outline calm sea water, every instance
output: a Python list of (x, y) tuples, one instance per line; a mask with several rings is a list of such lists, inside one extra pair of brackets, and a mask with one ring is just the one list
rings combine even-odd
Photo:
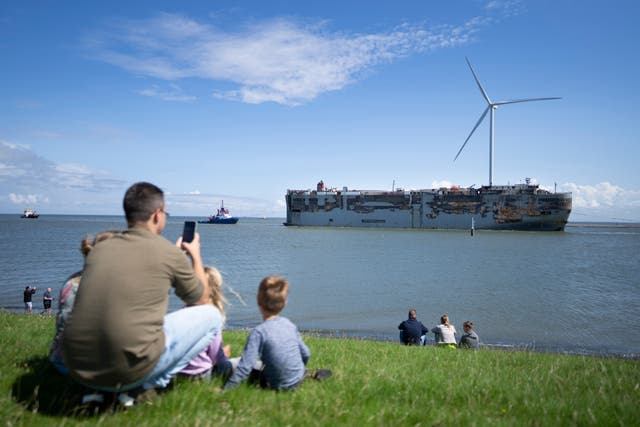
[[(429, 327), (436, 325), (441, 314), (447, 314), (460, 332), (462, 321), (473, 320), (482, 341), (487, 344), (525, 346), (545, 350), (640, 355), (640, 228), (568, 227), (566, 232), (555, 233), (478, 231), (472, 238), (467, 231), (427, 231), (360, 229), (290, 228), (282, 226), (280, 219), (242, 219), (235, 225), (199, 225), (204, 262), (220, 269), (226, 282), (238, 295), (229, 291), (228, 326), (232, 328), (253, 326), (261, 321), (254, 298), (261, 277), (271, 274), (283, 274), (291, 283), (289, 303), (283, 314), (291, 319), (302, 329), (318, 330), (334, 334), (392, 340), (397, 338), (397, 325), (406, 318), (408, 308), (417, 308), (419, 319)], [(82, 268), (82, 257), (78, 249), (83, 234), (125, 228), (124, 218), (116, 216), (43, 216), (36, 220), (23, 220), (17, 215), (0, 215), (0, 307), (8, 311), (22, 311), (22, 292), (26, 284), (38, 286), (34, 307), (41, 308), (41, 288), (52, 287), (56, 293), (68, 275)], [(173, 241), (180, 235), (184, 218), (171, 217), (163, 236)], [(172, 295), (171, 309), (180, 308), (180, 302)]]

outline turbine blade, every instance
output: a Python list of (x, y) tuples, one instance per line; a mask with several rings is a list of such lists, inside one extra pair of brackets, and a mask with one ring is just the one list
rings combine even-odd
[(477, 77), (475, 72), (472, 67), (470, 62), (466, 56), (465, 58), (467, 63), (480, 90), (483, 96), (487, 102), (489, 104), (493, 104), (492, 103), (483, 87), (482, 86)]
[(472, 135), (485, 117), (487, 113), (490, 110), (491, 106), (490, 104), (484, 111), (479, 119), (468, 136), (464, 143), (458, 152), (454, 159), (454, 161), (456, 160), (466, 145)]
[(546, 98), (532, 98), (522, 99), (510, 100), (500, 101), (493, 104), (495, 105), (502, 105), (525, 102), (536, 101), (552, 100), (563, 99), (560, 97), (548, 97)]

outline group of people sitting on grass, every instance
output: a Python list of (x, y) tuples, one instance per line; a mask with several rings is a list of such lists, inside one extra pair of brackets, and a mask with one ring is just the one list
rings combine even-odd
[[(430, 329), (435, 335), (435, 343), (438, 347), (445, 348), (454, 348), (477, 349), (479, 345), (479, 337), (473, 329), (473, 322), (466, 320), (463, 324), (463, 330), (464, 332), (459, 341), (456, 338), (456, 328), (450, 323), (447, 314), (440, 317), (440, 324)], [(411, 309), (408, 314), (408, 319), (400, 323), (398, 327), (400, 331), (400, 341), (406, 345), (427, 345), (428, 341), (427, 334), (430, 330), (421, 323), (417, 318), (417, 313), (415, 309)]]
[[(203, 266), (198, 232), (191, 242), (183, 242), (181, 236), (174, 245), (160, 235), (165, 227), (168, 215), (162, 190), (153, 184), (140, 182), (131, 186), (125, 194), (123, 204), (128, 226), (127, 231), (108, 231), (100, 233), (91, 241), (86, 237), (82, 240), (81, 251), (84, 256), (84, 269), (72, 275), (65, 283), (60, 294), (55, 336), (51, 346), (50, 359), (59, 372), (70, 377), (88, 389), (82, 402), (102, 402), (106, 393), (115, 396), (125, 407), (154, 395), (156, 389), (164, 389), (177, 374), (203, 379), (218, 375), (224, 378), (223, 390), (234, 388), (247, 379), (265, 388), (280, 390), (294, 390), (307, 378), (323, 379), (331, 375), (331, 371), (321, 369), (309, 371), (305, 368), (311, 354), (295, 325), (280, 314), (287, 302), (289, 283), (281, 276), (269, 276), (260, 281), (256, 300), (264, 322), (250, 332), (241, 358), (230, 358), (230, 347), (223, 344), (222, 333), (225, 317), (222, 277), (216, 268)], [(186, 306), (181, 309), (167, 314), (169, 292), (172, 288)]]

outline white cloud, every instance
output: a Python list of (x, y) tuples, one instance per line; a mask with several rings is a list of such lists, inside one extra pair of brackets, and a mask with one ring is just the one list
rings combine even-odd
[(11, 193), (7, 196), (11, 202), (18, 205), (27, 205), (27, 206), (36, 204), (40, 201), (45, 201), (43, 200), (47, 199), (41, 196), (32, 194), (25, 195), (19, 194)]
[(520, 0), (491, 0), (485, 6), (485, 10), (493, 12), (498, 12), (502, 14), (502, 16), (507, 17), (518, 15), (523, 13), (524, 7)]
[(189, 102), (196, 101), (197, 97), (185, 94), (179, 86), (175, 84), (170, 84), (166, 89), (162, 89), (159, 85), (154, 85), (150, 88), (138, 90), (137, 93), (141, 95), (149, 97), (156, 98), (166, 101)]
[(13, 176), (16, 174), (14, 166), (8, 164), (0, 163), (0, 177), (5, 176)]
[[(214, 97), (236, 100), (248, 103), (274, 102), (289, 105), (296, 105), (311, 101), (324, 92), (339, 90), (355, 81), (374, 66), (414, 53), (469, 44), (481, 27), (490, 21), (485, 17), (475, 17), (458, 26), (444, 25), (429, 28), (425, 26), (405, 24), (393, 29), (375, 34), (352, 34), (328, 31), (322, 23), (305, 25), (289, 19), (278, 19), (254, 24), (233, 33), (180, 15), (164, 13), (147, 20), (121, 21), (107, 31), (93, 34), (86, 44), (94, 57), (137, 74), (172, 81), (185, 78), (199, 78), (234, 84), (236, 88), (225, 90), (211, 90)], [(155, 86), (138, 93), (164, 99), (185, 101), (192, 99), (176, 90), (164, 91)]]
[(45, 130), (35, 130), (31, 132), (31, 134), (38, 137), (51, 138), (59, 138), (64, 135), (60, 133), (55, 131)]
[(442, 181), (433, 181), (431, 184), (431, 188), (437, 189), (438, 188), (448, 188), (454, 185), (449, 181), (444, 180)]
[(102, 178), (106, 178), (108, 174), (107, 172), (90, 168), (84, 165), (76, 164), (66, 163), (64, 164), (55, 164), (53, 167), (55, 179), (63, 186), (69, 188), (73, 188), (84, 189), (92, 191), (97, 186), (102, 186), (106, 184), (101, 183)]
[(94, 169), (85, 165), (73, 164), (57, 164), (38, 155), (24, 146), (0, 140), (0, 193), (7, 196), (0, 199), (15, 205), (29, 204), (33, 206), (51, 202), (58, 209), (64, 212), (72, 203), (72, 199), (88, 201), (93, 198), (108, 197), (109, 193), (117, 192), (120, 200), (125, 182), (113, 177), (108, 172)]
[(572, 191), (573, 207), (584, 208), (617, 207), (640, 207), (640, 190), (629, 190), (607, 182), (603, 182), (595, 185), (581, 185), (573, 183), (563, 184), (560, 188), (564, 191)]

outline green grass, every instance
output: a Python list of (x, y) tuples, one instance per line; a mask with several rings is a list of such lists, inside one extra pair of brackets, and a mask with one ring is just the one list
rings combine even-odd
[[(489, 350), (469, 351), (414, 347), (406, 347), (392, 343), (304, 336), (312, 352), (309, 368), (332, 368), (334, 376), (324, 382), (308, 381), (295, 392), (277, 392), (261, 390), (245, 385), (223, 394), (216, 392), (221, 381), (200, 382), (181, 380), (151, 403), (138, 406), (125, 411), (111, 411), (90, 415), (79, 406), (79, 387), (56, 373), (46, 360), (54, 326), (52, 318), (0, 313), (0, 418), (6, 426), (29, 425), (77, 425), (134, 426), (283, 425), (492, 425), (563, 425), (640, 425), (640, 367), (638, 361), (578, 356)], [(244, 331), (225, 331), (225, 342), (231, 344), (234, 356), (241, 352), (246, 336)]]

